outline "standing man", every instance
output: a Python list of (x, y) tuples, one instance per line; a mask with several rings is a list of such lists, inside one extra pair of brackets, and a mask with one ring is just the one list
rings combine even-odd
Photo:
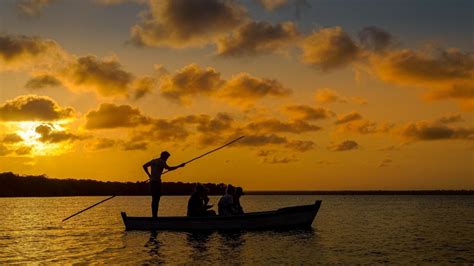
[[(181, 165), (171, 167), (167, 165), (166, 161), (170, 157), (170, 153), (166, 151), (163, 151), (160, 156), (160, 158), (153, 159), (142, 166), (144, 170), (150, 179), (150, 183), (152, 199), (152, 217), (157, 218), (158, 211), (161, 194), (161, 184), (162, 186), (161, 177), (162, 173), (165, 168), (169, 171), (172, 171), (178, 168), (185, 166), (185, 163), (179, 164)], [(151, 173), (149, 172), (148, 167), (151, 167)]]

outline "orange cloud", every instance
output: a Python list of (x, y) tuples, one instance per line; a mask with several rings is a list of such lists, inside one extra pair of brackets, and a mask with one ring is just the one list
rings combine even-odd
[(339, 115), (338, 114), (335, 124), (338, 125), (346, 123), (353, 121), (362, 119), (362, 116), (357, 112), (355, 111), (353, 111), (347, 114)]
[(139, 110), (132, 107), (128, 105), (116, 105), (114, 104), (102, 103), (97, 111), (91, 111), (87, 113), (86, 118), (86, 122), (85, 127), (88, 129), (106, 129), (124, 127), (134, 127), (141, 124), (147, 123), (151, 121), (151, 119), (143, 115)]
[(62, 108), (52, 99), (46, 96), (28, 95), (22, 95), (6, 102), (2, 105), (0, 105), (0, 121), (49, 121), (65, 119), (73, 117), (75, 113), (74, 109), (70, 107)]
[(67, 141), (71, 141), (70, 142), (83, 139), (87, 137), (83, 136), (82, 136), (74, 134), (69, 132), (56, 130), (52, 125), (48, 124), (44, 124), (40, 125), (35, 128), (35, 132), (39, 134), (40, 136), (38, 139), (38, 141), (49, 143), (55, 143)]
[(446, 121), (441, 120), (435, 121), (420, 121), (407, 124), (400, 128), (399, 132), (401, 136), (407, 139), (417, 141), (443, 140), (450, 139), (461, 139), (474, 140), (474, 128), (469, 128), (448, 126), (447, 123), (450, 123), (452, 121)]
[(22, 0), (17, 2), (16, 7), (18, 12), (21, 16), (30, 17), (39, 17), (43, 8), (56, 2), (56, 0)]
[(39, 75), (29, 79), (25, 85), (25, 88), (30, 89), (42, 89), (48, 87), (53, 87), (62, 85), (62, 83), (57, 79), (53, 76), (45, 74), (46, 75)]
[(257, 0), (257, 2), (261, 4), (266, 10), (270, 11), (284, 6), (288, 4), (288, 0)]
[(297, 120), (316, 120), (325, 119), (334, 116), (333, 112), (324, 108), (314, 108), (310, 106), (304, 105), (291, 105), (285, 107), (285, 111), (289, 114), (292, 119)]
[(316, 90), (315, 95), (315, 99), (317, 103), (325, 104), (336, 103), (347, 103), (347, 101), (344, 97), (340, 95), (335, 91), (331, 89), (327, 88), (322, 88), (324, 89), (320, 89)]

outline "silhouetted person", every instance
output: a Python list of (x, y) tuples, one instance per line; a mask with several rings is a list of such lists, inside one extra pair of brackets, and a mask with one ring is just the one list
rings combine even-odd
[[(166, 162), (169, 157), (170, 157), (170, 153), (166, 151), (163, 151), (160, 156), (160, 158), (153, 159), (142, 166), (144, 170), (150, 179), (150, 184), (152, 199), (152, 217), (157, 218), (158, 211), (160, 198), (162, 193), (161, 190), (162, 183), (161, 180), (161, 176), (164, 169), (171, 171), (181, 167), (185, 167), (185, 163), (181, 164), (177, 166), (168, 166)], [(148, 170), (149, 166), (151, 169), (151, 174)]]
[(237, 187), (235, 190), (233, 201), (233, 206), (234, 214), (243, 214), (244, 212), (242, 207), (240, 203), (240, 197), (245, 194), (244, 193), (242, 187)]
[(209, 199), (207, 195), (208, 191), (203, 185), (199, 184), (197, 184), (194, 191), (188, 201), (187, 215), (190, 216), (209, 216), (216, 215), (215, 211), (211, 210), (207, 210), (213, 207), (212, 205), (208, 205)]
[(225, 195), (221, 197), (218, 203), (218, 211), (219, 215), (227, 216), (235, 214), (233, 202), (234, 197), (235, 189), (230, 183), (227, 187)]

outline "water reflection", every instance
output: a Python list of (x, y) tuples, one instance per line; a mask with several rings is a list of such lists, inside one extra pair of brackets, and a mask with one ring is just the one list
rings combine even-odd
[(150, 259), (152, 263), (163, 263), (165, 262), (160, 254), (160, 248), (162, 244), (158, 238), (158, 232), (156, 231), (152, 231), (151, 230), (149, 240), (145, 243), (144, 247), (146, 248), (149, 255), (151, 259)]
[(232, 231), (228, 232), (224, 231), (218, 231), (219, 241), (219, 248), (218, 248), (220, 255), (220, 259), (222, 264), (243, 264), (243, 255), (242, 253), (246, 242), (244, 236), (246, 232), (238, 231)]
[(201, 262), (205, 262), (209, 259), (205, 258), (208, 257), (209, 249), (209, 241), (213, 232), (211, 231), (204, 231), (202, 232), (188, 232), (186, 237), (188, 245), (191, 249), (191, 257), (193, 261), (198, 263)]

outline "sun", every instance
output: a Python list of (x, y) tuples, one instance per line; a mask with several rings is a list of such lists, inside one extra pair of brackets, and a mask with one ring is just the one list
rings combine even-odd
[(30, 155), (37, 156), (52, 155), (56, 155), (60, 153), (62, 149), (62, 145), (58, 143), (48, 143), (41, 141), (42, 135), (36, 132), (36, 128), (41, 125), (45, 125), (46, 124), (50, 126), (55, 130), (59, 131), (63, 131), (64, 129), (60, 124), (56, 123), (48, 123), (33, 121), (29, 121), (25, 122), (18, 122), (17, 125), (18, 129), (15, 134), (19, 135), (23, 140), (23, 145), (32, 149)]

